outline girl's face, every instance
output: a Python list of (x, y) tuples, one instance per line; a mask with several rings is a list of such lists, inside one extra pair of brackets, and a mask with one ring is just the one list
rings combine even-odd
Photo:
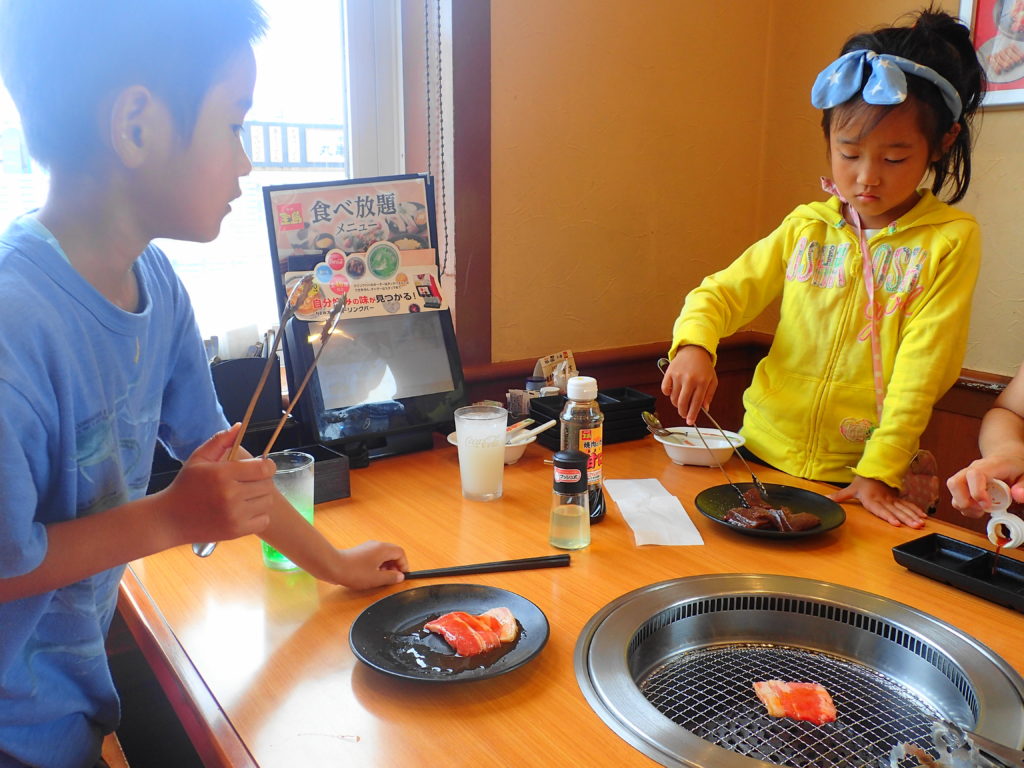
[(919, 199), (917, 189), (934, 158), (927, 139), (920, 127), (916, 107), (892, 109), (871, 128), (878, 115), (872, 110), (863, 110), (839, 128), (833, 112), (829, 146), (833, 179), (843, 197), (856, 209), (865, 228), (882, 228), (911, 210)]

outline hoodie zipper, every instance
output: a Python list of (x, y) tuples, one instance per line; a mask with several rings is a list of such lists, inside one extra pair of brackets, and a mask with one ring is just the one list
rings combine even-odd
[[(834, 378), (834, 371), (849, 327), (851, 311), (855, 311), (859, 292), (851, 279), (849, 292), (843, 304), (841, 320), (832, 339), (824, 375), (815, 397), (811, 410), (812, 418), (812, 425), (806, 458), (801, 477), (812, 477), (812, 469), (815, 464), (820, 440), (824, 409), (823, 402)], [(858, 241), (850, 251), (858, 253), (864, 258)], [(842, 227), (848, 234), (850, 230), (844, 218)]]

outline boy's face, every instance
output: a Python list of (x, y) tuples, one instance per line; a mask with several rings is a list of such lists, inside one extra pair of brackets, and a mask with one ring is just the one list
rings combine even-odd
[(223, 218), (230, 210), (229, 202), (241, 195), (238, 179), (253, 169), (241, 142), (242, 124), (252, 101), (256, 73), (255, 58), (249, 48), (229, 60), (220, 78), (211, 86), (201, 105), (190, 142), (186, 145), (180, 137), (171, 137), (161, 155), (151, 188), (154, 194), (147, 207), (153, 236), (203, 242), (211, 241), (218, 235)]

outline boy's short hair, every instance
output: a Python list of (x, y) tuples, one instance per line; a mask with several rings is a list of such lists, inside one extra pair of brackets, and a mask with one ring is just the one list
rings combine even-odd
[(255, 42), (265, 31), (267, 21), (257, 0), (0, 0), (0, 71), (20, 113), (29, 151), (44, 167), (87, 172), (103, 157), (107, 126), (105, 112), (124, 88), (142, 84), (168, 106), (182, 140), (189, 142), (203, 98), (229, 59)]

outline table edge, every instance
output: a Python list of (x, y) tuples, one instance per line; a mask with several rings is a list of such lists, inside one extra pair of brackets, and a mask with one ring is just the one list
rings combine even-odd
[(156, 678), (204, 765), (208, 768), (258, 768), (258, 765), (162, 614), (129, 563), (120, 581), (117, 607), (134, 639)]

